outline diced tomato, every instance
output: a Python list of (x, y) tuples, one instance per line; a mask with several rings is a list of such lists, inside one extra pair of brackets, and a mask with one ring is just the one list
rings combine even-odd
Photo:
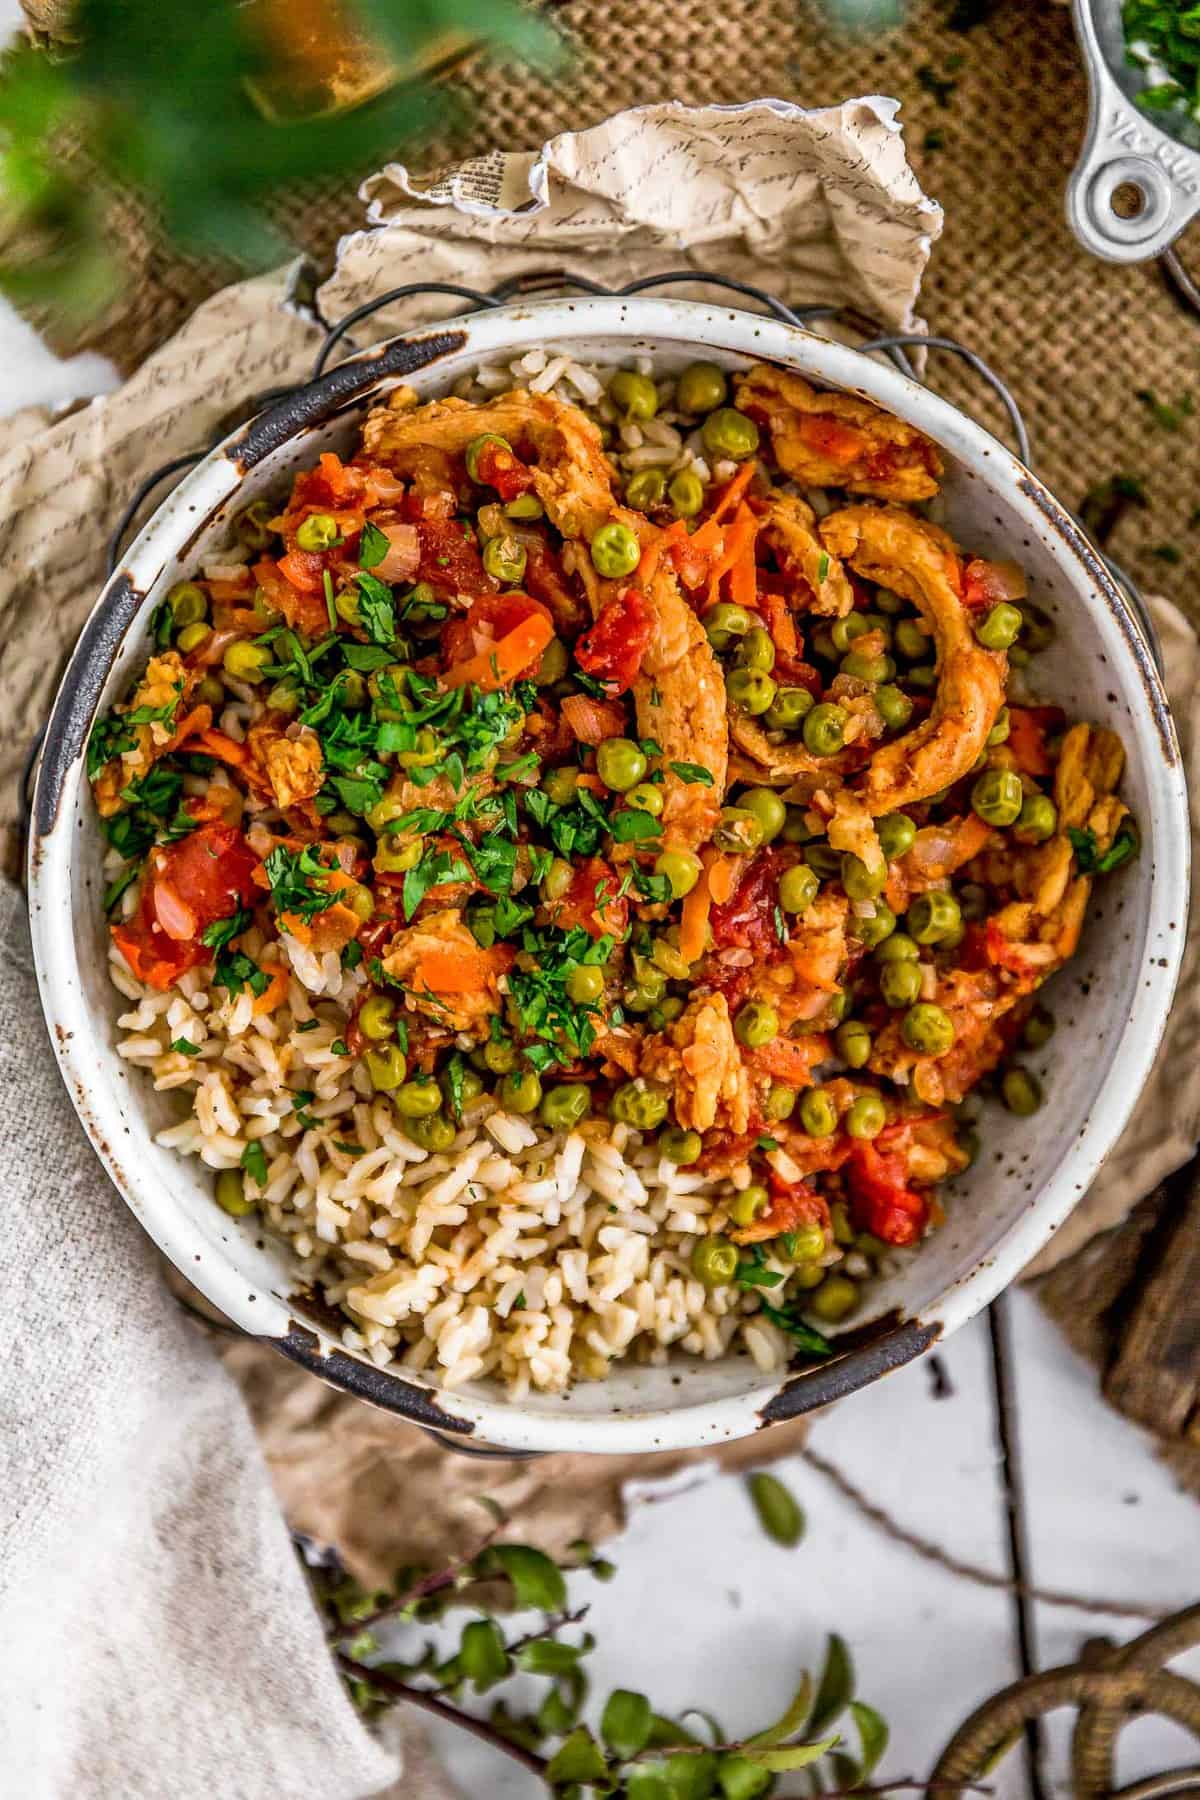
[(166, 990), (188, 969), (210, 958), (212, 951), (200, 941), (204, 929), (260, 897), (253, 875), (259, 861), (240, 831), (226, 824), (205, 824), (176, 843), (151, 851), (137, 911), (130, 920), (112, 926), (112, 935), (134, 974), (158, 990)]
[(532, 473), (513, 451), (496, 442), (488, 441), (480, 448), (475, 462), (479, 481), (495, 489), (502, 501), (507, 502), (528, 491), (533, 485)]
[(525, 592), (511, 591), (482, 593), (474, 599), (468, 613), (452, 616), (443, 627), (440, 640), (444, 666), (450, 667), (484, 652), (534, 613), (550, 618), (546, 607)]
[(576, 644), (576, 660), (585, 672), (615, 684), (618, 692), (628, 690), (640, 672), (643, 658), (653, 636), (653, 616), (644, 595), (638, 589), (626, 588), (604, 606), (594, 624)]
[(827, 1233), (830, 1226), (830, 1213), (828, 1203), (806, 1182), (788, 1183), (772, 1171), (768, 1178), (769, 1207), (747, 1227), (731, 1232), (735, 1241), (743, 1244), (766, 1240), (809, 1224), (818, 1224)]
[(903, 1155), (882, 1150), (872, 1140), (856, 1139), (852, 1145), (846, 1169), (852, 1221), (855, 1226), (888, 1244), (900, 1247), (914, 1244), (920, 1239), (928, 1219), (928, 1205), (925, 1198), (906, 1184), (907, 1166)]
[(539, 534), (532, 531), (520, 530), (515, 534), (526, 551), (527, 561), (523, 580), (529, 592), (547, 604), (559, 625), (578, 617), (579, 604), (565, 581), (557, 555)]
[(775, 851), (758, 852), (747, 864), (740, 883), (728, 901), (713, 906), (710, 913), (715, 948), (737, 947), (753, 949), (761, 953), (780, 953), (781, 947), (776, 927), (775, 910), (778, 904), (778, 878), (784, 863)]
[(1041, 966), (1028, 958), (1024, 953), (1024, 947), (1008, 938), (994, 919), (989, 919), (985, 925), (984, 944), (987, 963), (1021, 977), (1027, 977), (1041, 972)]
[(478, 548), (472, 539), (465, 535), (463, 524), (452, 518), (422, 516), (416, 520), (420, 551), (417, 578), (440, 590), (479, 596), (496, 593), (497, 585), (484, 569)]
[(1054, 706), (1030, 706), (1026, 707), (1010, 707), (1007, 746), (1021, 772), (1034, 777), (1048, 777), (1053, 767), (1047, 749), (1047, 739), (1053, 733), (1062, 729), (1065, 723), (1065, 714), (1061, 708)]
[(305, 593), (320, 593), (323, 588), (323, 577), (326, 564), (324, 556), (320, 553), (293, 549), (279, 561), (278, 566), (280, 572), (290, 584)]
[(580, 926), (595, 938), (608, 934), (618, 938), (624, 935), (628, 918), (628, 901), (618, 897), (620, 884), (615, 873), (601, 858), (590, 858), (579, 867), (565, 893), (551, 908), (554, 924), (564, 931)]
[(323, 594), (306, 592), (294, 586), (280, 571), (280, 566), (269, 559), (263, 559), (254, 565), (253, 573), (257, 582), (263, 589), (269, 605), (282, 614), (290, 625), (309, 636), (317, 637), (328, 628), (328, 613)]
[(967, 561), (963, 576), (962, 598), (965, 606), (972, 611), (984, 610), (998, 603), (1020, 600), (1026, 596), (1027, 586), (1023, 570), (1014, 562), (993, 562), (978, 557)]

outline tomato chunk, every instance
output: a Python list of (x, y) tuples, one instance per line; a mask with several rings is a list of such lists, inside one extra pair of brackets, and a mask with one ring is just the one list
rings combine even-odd
[(417, 580), (426, 582), (437, 589), (474, 596), (496, 593), (496, 584), (484, 570), (479, 550), (473, 540), (465, 535), (463, 525), (454, 519), (422, 516), (416, 522), (420, 551)]
[(736, 947), (778, 953), (781, 949), (775, 916), (778, 899), (778, 879), (783, 863), (776, 851), (761, 851), (748, 862), (738, 886), (728, 901), (711, 907), (710, 920), (715, 948)]
[(893, 1246), (909, 1246), (920, 1240), (928, 1218), (928, 1206), (924, 1197), (906, 1184), (907, 1166), (903, 1155), (880, 1150), (874, 1141), (858, 1139), (853, 1142), (846, 1168), (852, 1220), (857, 1228)]
[(619, 895), (620, 883), (614, 871), (601, 858), (590, 858), (579, 867), (565, 893), (552, 907), (553, 922), (563, 931), (582, 926), (595, 939), (607, 934), (617, 937), (624, 936), (628, 918), (628, 901)]
[(442, 629), (441, 642), (443, 665), (448, 668), (483, 653), (534, 614), (549, 618), (548, 610), (530, 595), (517, 591), (483, 593), (475, 598), (468, 612), (451, 617)]
[(507, 502), (528, 491), (533, 485), (532, 473), (513, 451), (494, 441), (487, 441), (479, 450), (476, 460), (479, 481), (495, 489), (502, 501)]
[(643, 658), (653, 636), (653, 616), (643, 594), (638, 590), (630, 588), (622, 591), (604, 606), (592, 627), (579, 641), (576, 647), (576, 661), (585, 672), (615, 684), (617, 691), (627, 690), (640, 673)]
[(161, 991), (167, 989), (188, 969), (208, 959), (213, 952), (201, 941), (203, 930), (260, 897), (253, 875), (259, 861), (240, 831), (231, 826), (215, 823), (201, 826), (179, 842), (154, 849), (149, 856), (137, 912), (130, 919), (113, 926), (111, 934), (136, 977)]

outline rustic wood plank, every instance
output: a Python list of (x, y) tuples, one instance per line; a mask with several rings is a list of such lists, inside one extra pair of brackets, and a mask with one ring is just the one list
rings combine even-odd
[(1198, 1158), (1172, 1184), (1172, 1202), (1149, 1250), (1148, 1269), (1127, 1315), (1118, 1350), (1105, 1381), (1106, 1396), (1120, 1411), (1167, 1438), (1194, 1436), (1200, 1414), (1200, 1162)]

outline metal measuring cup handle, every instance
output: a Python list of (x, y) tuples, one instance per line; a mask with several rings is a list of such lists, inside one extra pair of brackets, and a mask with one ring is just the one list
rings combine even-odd
[[(1066, 207), (1069, 222), (1080, 244), (1098, 257), (1115, 262), (1139, 262), (1160, 256), (1200, 210), (1200, 154), (1181, 144), (1139, 111), (1114, 77), (1106, 50), (1118, 55), (1123, 51), (1118, 10), (1105, 0), (1074, 0), (1073, 9), (1076, 30), (1088, 74), (1090, 101), (1086, 143), (1067, 186)], [(1113, 197), (1122, 186), (1137, 190), (1142, 204), (1131, 217), (1114, 211)]]

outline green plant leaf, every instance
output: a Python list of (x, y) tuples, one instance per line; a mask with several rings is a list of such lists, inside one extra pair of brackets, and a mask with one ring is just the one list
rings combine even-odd
[(757, 1471), (749, 1476), (747, 1484), (751, 1499), (763, 1530), (772, 1540), (786, 1547), (794, 1547), (802, 1540), (805, 1530), (805, 1515), (790, 1491), (781, 1480), (766, 1471)]
[(632, 1690), (616, 1689), (610, 1695), (605, 1705), (600, 1722), (600, 1732), (604, 1741), (615, 1755), (622, 1759), (636, 1756), (648, 1743), (652, 1727), (653, 1714), (648, 1697)]
[(495, 1619), (483, 1619), (469, 1622), (462, 1631), (458, 1655), (458, 1664), (463, 1676), (471, 1681), (476, 1693), (482, 1693), (507, 1677), (511, 1667), (503, 1636)]
[(845, 1642), (838, 1634), (831, 1634), (828, 1641), (825, 1660), (819, 1680), (816, 1698), (807, 1728), (810, 1732), (817, 1733), (824, 1731), (842, 1714), (853, 1696), (855, 1680), (852, 1658)]
[(718, 1783), (723, 1800), (755, 1800), (772, 1786), (773, 1778), (772, 1773), (738, 1752), (722, 1756), (718, 1769)]
[(773, 1773), (784, 1773), (810, 1765), (828, 1753), (840, 1740), (836, 1733), (826, 1738), (815, 1742), (770, 1749), (746, 1749), (741, 1754), (760, 1767)]
[(575, 1668), (579, 1660), (593, 1645), (590, 1641), (578, 1646), (547, 1639), (540, 1639), (521, 1647), (514, 1659), (517, 1667), (524, 1672), (542, 1675), (557, 1675), (566, 1673)]
[(557, 1612), (565, 1609), (567, 1594), (565, 1580), (561, 1571), (548, 1556), (528, 1545), (494, 1545), (479, 1559), (480, 1573), (502, 1572), (513, 1585), (515, 1603), (519, 1607), (535, 1608), (545, 1612)]
[(813, 1692), (811, 1678), (807, 1672), (803, 1672), (794, 1696), (782, 1715), (771, 1725), (748, 1739), (748, 1745), (766, 1747), (778, 1744), (795, 1735), (804, 1727), (809, 1715)]
[(885, 1753), (889, 1740), (889, 1728), (885, 1720), (875, 1709), (860, 1701), (852, 1700), (849, 1709), (858, 1733), (860, 1748), (859, 1780), (865, 1783)]
[(594, 1782), (604, 1780), (608, 1772), (608, 1765), (604, 1755), (587, 1726), (578, 1726), (566, 1738), (550, 1761), (545, 1772), (545, 1779), (552, 1787), (574, 1782)]

